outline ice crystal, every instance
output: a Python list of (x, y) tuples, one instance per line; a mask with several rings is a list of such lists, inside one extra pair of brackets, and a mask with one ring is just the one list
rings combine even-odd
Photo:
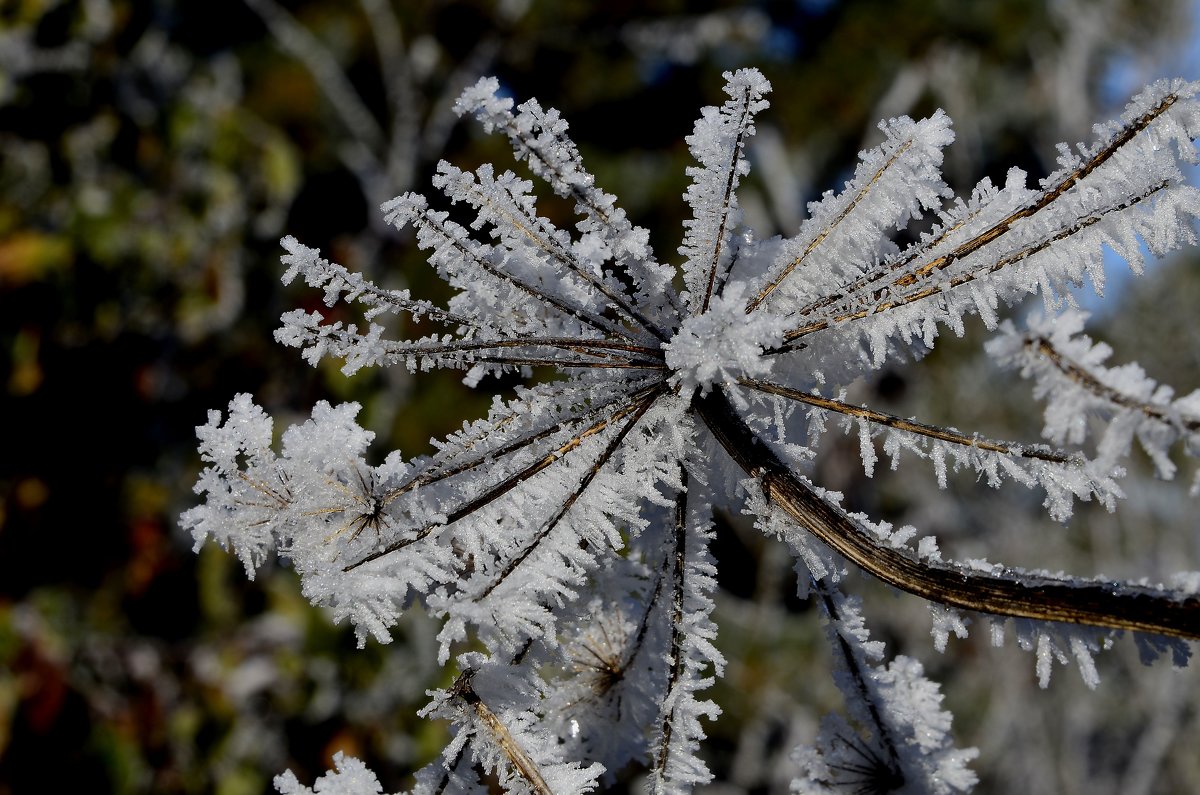
[(673, 372), (668, 382), (683, 395), (691, 395), (698, 387), (705, 396), (714, 383), (732, 385), (741, 377), (757, 377), (769, 375), (773, 360), (763, 353), (778, 347), (787, 328), (780, 318), (758, 311), (747, 315), (745, 308), (745, 283), (736, 282), (728, 285), (721, 295), (716, 296), (706, 312), (685, 319), (669, 343), (664, 345), (664, 363)]

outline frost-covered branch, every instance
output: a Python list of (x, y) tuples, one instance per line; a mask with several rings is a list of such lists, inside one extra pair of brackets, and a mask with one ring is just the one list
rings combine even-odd
[(578, 484), (569, 494), (551, 518), (537, 533), (529, 544), (514, 557), (506, 562), (503, 567), (483, 589), (472, 597), (474, 601), (478, 602), (486, 598), (511, 575), (514, 570), (524, 562), (555, 529), (595, 478), (599, 472), (611, 459), (626, 437), (640, 421), (653, 402), (653, 395), (634, 407), (628, 419), (608, 443), (597, 459), (591, 465)]
[[(535, 300), (543, 308), (576, 319), (600, 332), (629, 338), (628, 332), (577, 300), (560, 294), (560, 285), (538, 278), (524, 278), (505, 269), (504, 265), (530, 265), (528, 261), (514, 260), (495, 248), (472, 240), (466, 230), (448, 219), (448, 213), (430, 210), (424, 197), (417, 194), (405, 194), (383, 205), (386, 221), (399, 228), (410, 223), (416, 228), (420, 247), (433, 250), (430, 260), (451, 284), (482, 292), (481, 278), (498, 282), (502, 290), (495, 292), (488, 303), (497, 308), (494, 321), (511, 313), (511, 305), (505, 306), (504, 301), (512, 301), (522, 294)], [(542, 313), (531, 313), (535, 317)]]
[(408, 290), (383, 290), (360, 274), (347, 269), (320, 256), (320, 250), (308, 247), (289, 235), (281, 239), (281, 244), (288, 253), (280, 259), (288, 267), (282, 278), (283, 284), (290, 284), (298, 274), (309, 287), (323, 288), (325, 305), (331, 307), (341, 300), (360, 303), (369, 307), (365, 319), (370, 320), (385, 311), (406, 312), (418, 321), (424, 315), (436, 320), (468, 327), (474, 325), (470, 319), (444, 310), (425, 300), (413, 300)]
[(701, 165), (687, 169), (692, 181), (685, 195), (696, 216), (684, 222), (686, 232), (680, 252), (686, 258), (682, 268), (689, 293), (688, 300), (694, 316), (707, 311), (713, 297), (721, 288), (732, 264), (733, 252), (730, 248), (730, 238), (742, 219), (735, 196), (741, 178), (750, 171), (743, 153), (747, 139), (754, 133), (753, 116), (770, 106), (764, 97), (770, 90), (770, 84), (757, 70), (745, 69), (732, 74), (724, 89), (731, 98), (719, 109), (708, 108), (686, 140), (693, 156)]
[(474, 176), (443, 162), (433, 182), (455, 201), (466, 201), (479, 211), (477, 224), (492, 223), (509, 250), (517, 250), (523, 242), (541, 253), (603, 295), (618, 312), (662, 340), (666, 339), (665, 332), (639, 310), (619, 283), (603, 275), (604, 248), (573, 246), (567, 234), (557, 229), (547, 220), (537, 215), (530, 182), (518, 179), (512, 172), (506, 172), (497, 179), (490, 164), (483, 165)]
[(846, 700), (849, 713), (865, 734), (834, 715), (824, 719), (816, 747), (797, 749), (796, 759), (803, 765), (805, 776), (793, 782), (793, 791), (813, 795), (836, 792), (839, 787), (854, 787), (857, 792), (918, 792), (942, 795), (970, 792), (978, 778), (965, 764), (979, 754), (976, 749), (957, 750), (949, 733), (952, 717), (941, 708), (942, 697), (936, 685), (927, 678), (919, 661), (901, 655), (885, 666), (880, 664), (884, 644), (870, 639), (858, 604), (827, 584), (815, 584), (827, 619), (827, 631), (834, 651), (836, 680)]
[(843, 401), (803, 392), (778, 384), (747, 378), (740, 378), (738, 384), (764, 393), (776, 395), (819, 408), (858, 418), (875, 424), (961, 446), (1024, 458), (1029, 458), (1056, 463), (1068, 463), (1073, 459), (1064, 451), (1050, 449), (1043, 445), (1025, 446), (1020, 444), (991, 441), (975, 435), (968, 436), (952, 428), (945, 428), (902, 418), (862, 406), (854, 406)]
[[(578, 449), (589, 438), (606, 430), (614, 423), (631, 413), (641, 416), (653, 401), (654, 393), (635, 403), (628, 405), (574, 433), (568, 439), (521, 470), (505, 478), (473, 499), (445, 513), (444, 518), (440, 518), (346, 566), (344, 570), (348, 571), (405, 548), (429, 535), (432, 531), (471, 515), (483, 507), (491, 503)], [(631, 423), (624, 428), (633, 427)]]
[(283, 324), (276, 334), (277, 341), (288, 346), (301, 348), (305, 359), (315, 366), (325, 355), (345, 359), (344, 373), (351, 375), (365, 366), (402, 364), (411, 372), (438, 368), (468, 369), (480, 361), (505, 364), (524, 363), (524, 359), (508, 357), (500, 351), (517, 349), (526, 354), (562, 352), (577, 355), (563, 358), (544, 358), (547, 365), (565, 367), (599, 367), (664, 369), (659, 350), (631, 343), (584, 337), (544, 337), (532, 335), (493, 339), (454, 339), (448, 335), (430, 337), (414, 341), (396, 341), (382, 339), (383, 328), (373, 324), (367, 334), (359, 334), (355, 325), (345, 326), (339, 321), (333, 324), (322, 324), (323, 317), (320, 313), (295, 310), (282, 316)]
[(717, 632), (710, 615), (714, 605), (710, 594), (715, 587), (715, 565), (708, 548), (712, 533), (706, 505), (697, 505), (692, 492), (688, 490), (689, 479), (686, 473), (674, 509), (674, 546), (670, 562), (670, 645), (666, 655), (669, 668), (653, 746), (650, 791), (657, 793), (675, 792), (710, 779), (706, 764), (695, 754), (704, 735), (699, 723), (701, 717), (716, 718), (721, 711), (711, 702), (696, 700), (695, 693), (709, 685), (712, 680), (701, 675), (710, 665), (716, 677), (722, 673), (726, 661), (713, 644)]
[[(812, 208), (812, 216), (795, 238), (787, 242), (777, 265), (768, 272), (764, 283), (747, 306), (747, 311), (754, 311), (786, 284), (797, 294), (785, 303), (792, 304), (816, 285), (802, 283), (816, 278), (817, 284), (846, 275), (857, 275), (862, 263), (871, 263), (886, 247), (887, 240), (880, 234), (887, 228), (904, 224), (911, 217), (920, 217), (921, 210), (935, 208), (948, 191), (938, 172), (942, 159), (941, 150), (953, 141), (949, 118), (940, 112), (930, 118), (916, 123), (906, 117), (879, 124), (887, 137), (883, 145), (863, 155), (854, 178), (838, 196), (828, 193)], [(811, 264), (804, 280), (789, 278), (807, 263), (819, 247), (823, 255), (820, 261)], [(792, 307), (785, 305), (774, 309), (783, 314)]]
[[(1098, 141), (1074, 154), (1063, 146), (1060, 170), (1046, 178), (1040, 191), (1024, 187), (1025, 174), (1012, 169), (1002, 190), (982, 181), (968, 202), (958, 202), (939, 214), (940, 224), (906, 252), (888, 252), (886, 245), (871, 253), (847, 246), (841, 251), (820, 239), (811, 241), (817, 260), (806, 269), (803, 301), (773, 301), (773, 309), (797, 320), (787, 334), (788, 343), (852, 322), (869, 341), (876, 367), (885, 358), (889, 338), (916, 339), (930, 346), (941, 323), (960, 331), (963, 315), (979, 314), (991, 328), (996, 324), (997, 307), (1040, 290), (1049, 306), (1087, 274), (1099, 290), (1103, 287), (1102, 248), (1113, 247), (1139, 271), (1141, 239), (1158, 256), (1193, 240), (1189, 220), (1200, 216), (1200, 193), (1183, 182), (1177, 161), (1191, 162), (1197, 158), (1193, 140), (1200, 132), (1194, 85), (1180, 81), (1160, 81), (1134, 100), (1119, 121), (1097, 126)], [(843, 224), (869, 212), (851, 205)], [(941, 189), (941, 181), (933, 181), (929, 190)]]
[[(1088, 431), (1088, 416), (1103, 417), (1108, 421), (1098, 448), (1101, 458), (1115, 462), (1127, 457), (1135, 437), (1153, 461), (1160, 477), (1171, 479), (1177, 469), (1169, 454), (1171, 446), (1183, 439), (1185, 453), (1200, 455), (1200, 390), (1176, 399), (1173, 389), (1148, 377), (1138, 365), (1105, 366), (1112, 349), (1102, 342), (1093, 343), (1082, 331), (1088, 315), (1078, 311), (1069, 311), (1056, 318), (1031, 319), (1028, 330), (1020, 333), (1010, 321), (1001, 325), (1001, 335), (987, 345), (989, 353), (1008, 366), (1020, 368), (1021, 376), (1035, 380), (1035, 395), (1046, 401), (1044, 435), (1058, 443), (1082, 444)], [(1192, 487), (1193, 495), (1200, 494), (1200, 472)]]
[[(923, 280), (934, 274), (926, 264), (894, 280), (886, 287), (869, 292), (865, 289), (871, 282), (864, 282), (861, 287), (862, 293), (850, 300), (870, 307), (819, 320), (789, 330), (784, 336), (790, 344), (805, 336), (837, 324), (865, 318), (928, 299), (943, 296), (947, 291), (985, 278), (1042, 252), (1063, 241), (1071, 240), (1109, 216), (1137, 206), (1168, 186), (1163, 182), (1149, 187), (1139, 195), (1098, 211), (1040, 240), (1030, 243), (995, 260), (984, 259), (978, 269), (957, 273), (946, 280), (926, 285)], [(949, 267), (958, 257), (947, 255), (938, 259), (935, 270)], [(992, 317), (990, 310), (995, 308), (995, 297), (982, 292), (976, 299), (982, 298), (990, 304), (988, 317)], [(978, 242), (974, 240), (961, 247), (965, 249)], [(903, 288), (911, 286), (915, 288), (906, 292)], [(827, 306), (831, 301), (817, 302)]]
[(451, 747), (469, 742), (472, 755), (484, 769), (495, 773), (506, 790), (544, 795), (591, 792), (603, 768), (599, 765), (585, 766), (561, 759), (561, 749), (555, 748), (532, 714), (495, 692), (503, 692), (505, 685), (517, 685), (516, 692), (524, 690), (520, 683), (506, 679), (505, 673), (478, 654), (464, 655), (461, 661), (477, 667), (467, 667), (448, 689), (434, 693), (434, 700), (423, 710), (426, 715), (448, 718), (458, 725), (458, 735)]
[(472, 686), (474, 671), (468, 670), (459, 676), (450, 690), (452, 697), (459, 699), (474, 713), (478, 721), (488, 732), (490, 741), (497, 745), (514, 769), (527, 783), (530, 789), (538, 795), (555, 795), (541, 774), (539, 767), (525, 752), (503, 723), (478, 695)]
[(880, 544), (861, 528), (839, 507), (829, 502), (790, 469), (752, 432), (721, 392), (697, 399), (698, 414), (737, 465), (759, 481), (770, 503), (782, 509), (806, 530), (859, 567), (891, 585), (935, 602), (991, 614), (1163, 634), (1179, 638), (1200, 639), (1200, 595), (1115, 581), (1061, 578), (1000, 567), (997, 572), (944, 564)]
[[(582, 236), (581, 244), (604, 251), (620, 267), (626, 270), (639, 289), (639, 297), (649, 308), (674, 314), (679, 306), (671, 282), (673, 269), (656, 262), (648, 245), (648, 231), (630, 224), (624, 211), (616, 206), (616, 198), (596, 187), (594, 177), (585, 170), (577, 148), (566, 134), (567, 124), (555, 109), (544, 110), (535, 99), (519, 105), (517, 115), (512, 113), (513, 100), (498, 96), (499, 82), (494, 78), (484, 78), (464, 93), (455, 106), (456, 113), (474, 115), (489, 133), (493, 128), (504, 133), (512, 143), (517, 158), (526, 160), (534, 174), (545, 180), (559, 196), (573, 198), (583, 219), (577, 226)], [(667, 310), (657, 303), (665, 299), (671, 308)]]

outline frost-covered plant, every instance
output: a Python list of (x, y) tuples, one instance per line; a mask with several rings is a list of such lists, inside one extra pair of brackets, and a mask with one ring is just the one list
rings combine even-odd
[[(460, 368), (471, 385), (510, 372), (553, 374), (438, 443), (435, 454), (406, 461), (397, 451), (375, 466), (364, 460), (372, 436), (355, 422), (358, 405), (321, 403), (273, 449), (271, 419), (244, 394), (198, 429), (206, 466), (195, 489), (206, 499), (182, 517), (199, 544), (209, 537), (237, 552), (250, 574), (274, 551), (292, 560), (308, 598), (383, 643), (402, 610), (416, 605), (442, 619), (440, 659), (458, 666), (454, 685), (434, 693), (425, 714), (452, 722), (456, 735), (439, 760), (419, 774), (414, 792), (486, 792), (482, 772), (513, 792), (582, 792), (601, 786), (630, 763), (644, 765), (651, 792), (683, 792), (711, 777), (698, 752), (704, 728), (720, 711), (700, 694), (724, 668), (711, 615), (715, 585), (713, 505), (734, 506), (793, 550), (805, 593), (822, 606), (850, 719), (829, 718), (815, 747), (798, 752), (797, 791), (962, 792), (973, 786), (969, 751), (955, 750), (937, 689), (909, 657), (884, 662), (882, 643), (870, 640), (857, 600), (842, 591), (848, 563), (931, 602), (935, 646), (967, 631), (966, 610), (984, 613), (998, 644), (1010, 619), (1045, 683), (1053, 662), (1076, 659), (1089, 685), (1098, 681), (1091, 654), (1131, 630), (1150, 658), (1168, 650), (1182, 664), (1200, 630), (1200, 576), (1154, 586), (945, 559), (933, 538), (854, 514), (803, 474), (830, 423), (858, 437), (868, 475), (882, 450), (895, 466), (902, 454), (930, 461), (943, 487), (949, 468), (971, 470), (994, 486), (1007, 479), (1044, 491), (1046, 511), (1064, 520), (1076, 499), (1115, 505), (1122, 459), (1135, 435), (1169, 476), (1168, 446), (1181, 437), (1196, 451), (1197, 396), (1176, 400), (1133, 368), (1105, 369), (1104, 352), (1083, 337), (1067, 291), (1087, 274), (1100, 288), (1102, 247), (1108, 244), (1138, 268), (1143, 244), (1156, 256), (1191, 241), (1200, 195), (1183, 182), (1177, 162), (1196, 162), (1200, 85), (1174, 81), (1152, 85), (1086, 146), (1061, 147), (1060, 168), (1033, 188), (1015, 168), (1000, 188), (984, 179), (968, 199), (953, 199), (940, 176), (943, 149), (954, 139), (947, 116), (890, 119), (842, 191), (822, 196), (795, 237), (759, 240), (742, 224), (736, 191), (750, 168), (743, 151), (771, 86), (755, 69), (726, 74), (726, 103), (705, 109), (687, 141), (694, 156), (680, 268), (656, 260), (647, 238), (587, 173), (558, 113), (530, 100), (515, 109), (490, 79), (465, 92), (456, 107), (507, 138), (532, 172), (577, 207), (575, 236), (538, 215), (532, 182), (486, 165), (471, 173), (442, 162), (434, 184), (475, 216), (468, 229), (411, 192), (382, 206), (388, 222), (411, 226), (437, 271), (457, 292), (445, 307), (377, 286), (288, 236), (285, 276), (324, 290), (326, 304), (360, 303), (368, 321), (392, 311), (442, 328), (419, 340), (388, 340), (382, 327), (327, 323), (319, 312), (288, 311), (276, 336), (312, 362), (339, 356), (348, 375), (368, 365)], [(1003, 333), (992, 352), (1038, 378), (1038, 392), (1050, 397), (1045, 434), (1056, 446), (1005, 442), (894, 416), (847, 401), (845, 386), (874, 368), (929, 351), (943, 325), (960, 334), (972, 313)], [(355, 760), (340, 760), (318, 791), (378, 792), (378, 781)], [(1040, 291), (1049, 314), (1024, 333), (999, 320), (999, 308)], [(1111, 420), (1095, 459), (1082, 453), (1086, 413)], [(936, 220), (915, 242), (901, 248), (892, 237), (927, 212)], [(308, 792), (290, 774), (277, 782), (283, 792)]]

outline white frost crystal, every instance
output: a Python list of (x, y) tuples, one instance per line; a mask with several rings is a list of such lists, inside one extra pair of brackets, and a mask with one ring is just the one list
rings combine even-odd
[(666, 365), (672, 370), (671, 384), (679, 389), (682, 395), (689, 396), (697, 389), (706, 395), (714, 383), (727, 385), (736, 383), (739, 376), (760, 377), (771, 373), (773, 359), (763, 353), (779, 346), (787, 327), (785, 320), (760, 310), (747, 315), (745, 307), (745, 283), (731, 281), (720, 296), (713, 299), (707, 312), (685, 320), (671, 341), (663, 345)]

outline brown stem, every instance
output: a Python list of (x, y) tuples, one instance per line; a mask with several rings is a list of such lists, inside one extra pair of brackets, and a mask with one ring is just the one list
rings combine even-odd
[(561, 459), (580, 446), (586, 438), (602, 431), (610, 424), (638, 409), (638, 405), (629, 405), (615, 412), (612, 416), (600, 419), (540, 459), (532, 463), (523, 470), (508, 477), (476, 498), (467, 502), (445, 516), (445, 521), (431, 522), (417, 529), (414, 535), (395, 541), (383, 548), (370, 553), (343, 568), (347, 572), (406, 547), (423, 539), (436, 529), (445, 527), (485, 506)]
[[(979, 279), (1022, 261), (1096, 224), (1109, 215), (1133, 207), (1167, 187), (1168, 183), (1161, 182), (1147, 188), (1144, 192), (1112, 206), (1097, 211), (1048, 237), (1017, 250), (981, 267), (954, 275), (943, 284), (932, 284), (885, 301), (888, 292), (882, 289), (874, 292), (870, 297), (871, 307), (829, 318), (815, 321), (785, 333), (786, 347), (801, 337), (847, 321), (858, 320), (942, 294), (946, 290), (956, 288)], [(908, 286), (916, 283), (915, 272), (896, 280), (891, 287)], [(940, 262), (939, 269), (947, 267), (955, 261), (951, 254), (934, 261)], [(977, 238), (960, 248), (974, 244)]]
[(744, 92), (742, 113), (738, 126), (738, 130), (731, 152), (731, 162), (725, 170), (727, 174), (726, 184), (722, 196), (720, 221), (714, 239), (714, 244), (704, 298), (698, 314), (702, 314), (708, 310), (712, 296), (715, 292), (721, 253), (730, 211), (734, 200), (734, 191), (737, 174), (737, 162), (744, 146), (752, 105), (751, 89), (747, 87)]
[[(682, 472), (682, 487), (676, 499), (675, 510), (674, 535), (675, 541), (671, 575), (672, 588), (671, 645), (668, 657), (671, 663), (662, 708), (670, 700), (672, 692), (682, 678), (684, 669), (683, 648), (684, 637), (683, 612), (688, 527), (687, 514), (688, 475), (685, 468)], [(660, 733), (655, 756), (654, 775), (660, 782), (665, 778), (673, 725), (671, 712), (664, 708), (660, 716)]]
[(514, 769), (525, 780), (536, 795), (555, 795), (541, 774), (537, 764), (525, 751), (500, 719), (477, 694), (473, 687), (472, 680), (475, 671), (468, 670), (458, 677), (451, 689), (451, 693), (458, 698), (474, 712), (478, 720), (486, 728), (491, 740), (500, 749)]
[(812, 301), (794, 313), (797, 317), (806, 317), (821, 309), (832, 305), (851, 296), (874, 283), (878, 282), (890, 274), (907, 267), (927, 252), (938, 246), (952, 234), (968, 224), (986, 208), (981, 207), (965, 217), (941, 230), (935, 237), (921, 243), (919, 247), (915, 247), (901, 258), (894, 261), (883, 261), (875, 269), (830, 293)]
[(738, 379), (738, 384), (760, 392), (772, 394), (845, 415), (863, 418), (872, 423), (963, 446), (1004, 454), (1062, 464), (1069, 463), (1072, 459), (1066, 453), (1047, 449), (1043, 446), (1026, 447), (1019, 444), (997, 442), (966, 435), (952, 430), (907, 419), (863, 407), (854, 406), (841, 401), (823, 397), (777, 384), (742, 377)]
[(1153, 419), (1173, 427), (1181, 426), (1189, 432), (1200, 432), (1200, 419), (1178, 414), (1173, 416), (1166, 408), (1142, 401), (1103, 384), (1084, 368), (1061, 353), (1048, 338), (1038, 336), (1026, 341), (1026, 345), (1033, 347), (1069, 379), (1075, 382), (1094, 395), (1112, 404), (1137, 411)]
[(986, 231), (961, 245), (952, 251), (923, 265), (913, 272), (902, 277), (895, 283), (899, 286), (910, 285), (931, 272), (947, 268), (953, 261), (961, 259), (1007, 233), (1017, 221), (1030, 217), (1047, 207), (1106, 162), (1122, 147), (1133, 139), (1179, 99), (1175, 94), (1169, 94), (1155, 106), (1129, 125), (1106, 146), (1095, 154), (1085, 163), (1065, 177), (1052, 188), (1046, 190), (1034, 201), (1009, 215)]
[(1185, 596), (1126, 582), (1093, 580), (1073, 581), (1040, 575), (1009, 572), (999, 575), (932, 560), (918, 560), (914, 555), (880, 544), (861, 529), (839, 506), (827, 502), (809, 485), (799, 478), (743, 420), (722, 390), (715, 389), (707, 396), (695, 398), (694, 409), (738, 466), (758, 481), (767, 499), (837, 553), (892, 586), (941, 604), (998, 615), (1152, 633), (1188, 639), (1200, 639), (1200, 596)]

